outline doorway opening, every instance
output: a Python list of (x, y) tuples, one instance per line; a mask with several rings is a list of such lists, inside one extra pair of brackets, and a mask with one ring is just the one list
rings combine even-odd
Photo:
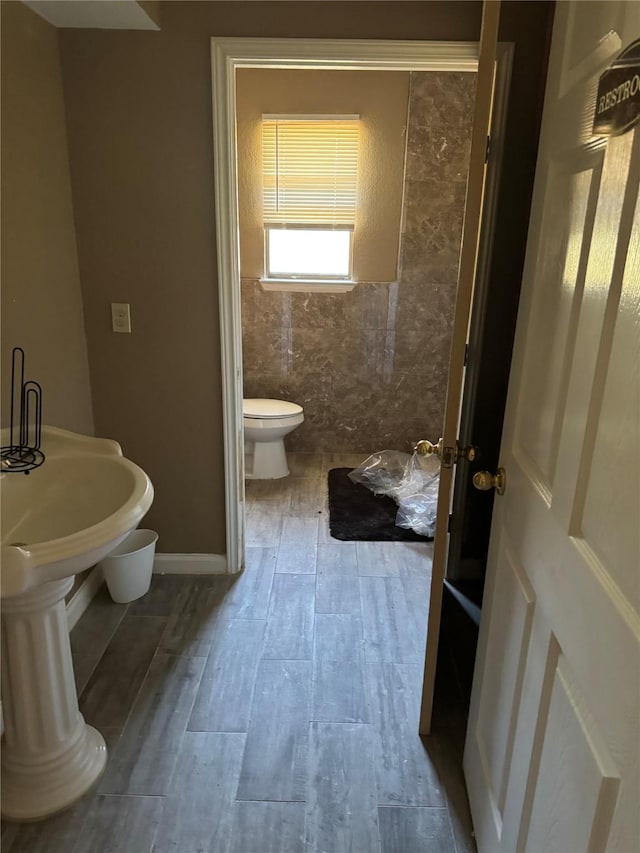
[[(239, 216), (237, 195), (238, 185), (237, 134), (236, 123), (237, 91), (236, 72), (245, 69), (265, 69), (422, 72), (431, 71), (477, 72), (478, 48), (475, 43), (455, 43), (241, 39), (212, 39), (213, 88), (214, 92), (214, 146), (216, 177), (216, 210), (219, 268), (224, 411), (227, 556), (228, 571), (232, 573), (240, 570), (244, 564), (245, 535), (244, 524), (244, 444), (242, 402), (243, 398), (241, 285)], [(372, 452), (381, 448), (373, 446), (356, 449)], [(383, 294), (388, 304), (393, 295), (391, 291)]]

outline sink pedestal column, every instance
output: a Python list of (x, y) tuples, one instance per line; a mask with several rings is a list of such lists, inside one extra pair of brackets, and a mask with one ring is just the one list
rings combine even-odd
[(69, 806), (77, 800), (96, 782), (106, 765), (107, 752), (104, 740), (99, 732), (86, 724), (78, 708), (64, 598), (73, 585), (73, 577), (40, 585), (24, 594), (2, 599), (2, 668), (1, 675), (5, 736), (1, 759), (2, 781), (2, 817), (16, 820), (33, 820), (46, 817)]

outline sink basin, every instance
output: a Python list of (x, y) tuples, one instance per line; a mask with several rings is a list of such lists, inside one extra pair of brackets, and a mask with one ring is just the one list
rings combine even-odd
[[(153, 501), (153, 488), (147, 474), (123, 456), (118, 442), (84, 436), (52, 427), (43, 427), (41, 448), (46, 457), (42, 465), (28, 473), (0, 473), (1, 525), (2, 692), (5, 732), (2, 754), (2, 816), (11, 820), (38, 820), (70, 806), (93, 786), (106, 765), (107, 753), (102, 734), (85, 722), (78, 708), (64, 598), (73, 585), (73, 575), (94, 565), (113, 550), (140, 522)], [(9, 443), (3, 430), (2, 445)]]
[(42, 427), (42, 447), (46, 462), (26, 475), (19, 473), (1, 473), (0, 478), (1, 516), (1, 561), (0, 594), (3, 598), (18, 595), (39, 584), (67, 577), (93, 566), (116, 547), (128, 533), (136, 527), (151, 505), (154, 492), (150, 480), (140, 468), (123, 456), (119, 445), (114, 441), (87, 437), (51, 427)]

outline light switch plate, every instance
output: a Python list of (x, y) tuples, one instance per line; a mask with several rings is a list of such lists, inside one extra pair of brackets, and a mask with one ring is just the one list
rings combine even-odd
[(111, 303), (112, 327), (113, 332), (124, 333), (131, 333), (131, 328), (130, 305), (127, 303)]

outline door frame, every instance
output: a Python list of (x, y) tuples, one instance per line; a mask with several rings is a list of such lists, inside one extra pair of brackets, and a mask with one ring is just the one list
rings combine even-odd
[(213, 115), (213, 140), (217, 260), (221, 349), (226, 529), (226, 564), (228, 573), (235, 574), (244, 568), (245, 544), (244, 515), (244, 466), (242, 341), (236, 140), (236, 69), (245, 68), (415, 71), (457, 71), (478, 72), (478, 42), (232, 38), (212, 37), (211, 43)]

